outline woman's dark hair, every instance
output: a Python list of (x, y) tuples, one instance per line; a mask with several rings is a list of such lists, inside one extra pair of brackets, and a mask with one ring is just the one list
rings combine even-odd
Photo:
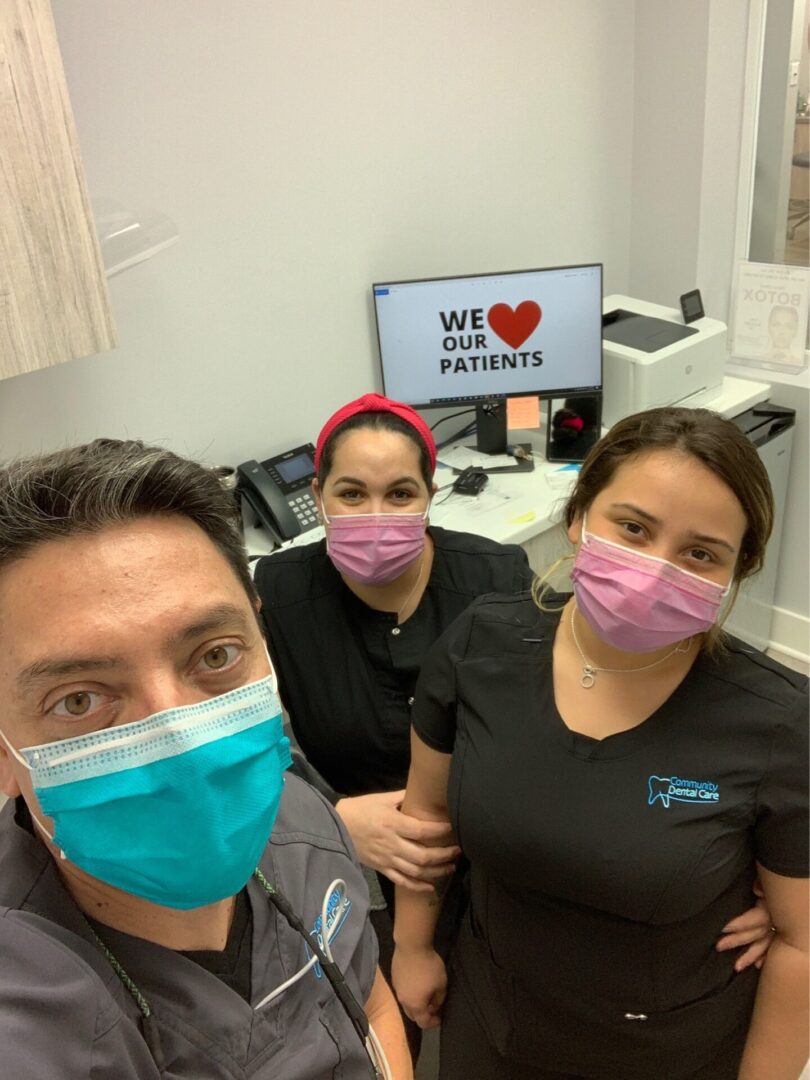
[(763, 566), (766, 547), (772, 530), (774, 512), (772, 491), (766, 470), (753, 444), (734, 423), (707, 409), (664, 407), (635, 414), (621, 420), (594, 446), (583, 463), (576, 483), (565, 508), (564, 519), (567, 527), (588, 509), (596, 497), (611, 481), (619, 466), (635, 455), (656, 450), (675, 450), (696, 458), (729, 487), (741, 505), (747, 521), (734, 578), (742, 580), (758, 572)]
[(405, 420), (390, 412), (361, 412), (349, 418), (333, 430), (322, 447), (318, 473), (318, 483), (322, 487), (332, 469), (337, 442), (343, 436), (351, 431), (363, 429), (394, 432), (405, 436), (412, 441), (419, 451), (419, 463), (421, 475), (429, 492), (431, 491), (433, 479), (430, 457), (427, 448), (414, 427)]
[[(637, 455), (660, 450), (673, 450), (695, 458), (726, 484), (741, 504), (747, 523), (738, 558), (727, 613), (732, 604), (741, 581), (757, 573), (763, 566), (767, 543), (772, 531), (774, 513), (773, 496), (767, 472), (753, 444), (734, 423), (709, 410), (677, 407), (662, 407), (635, 414), (621, 420), (591, 449), (582, 465), (575, 485), (564, 510), (563, 520), (566, 527), (583, 516), (598, 495), (611, 481), (619, 467)], [(534, 591), (536, 601), (541, 608), (554, 565), (536, 584)], [(704, 647), (708, 653), (716, 652), (721, 631), (716, 625), (705, 636)]]

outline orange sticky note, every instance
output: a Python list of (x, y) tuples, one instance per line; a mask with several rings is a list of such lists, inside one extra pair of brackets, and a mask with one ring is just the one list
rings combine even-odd
[(540, 405), (538, 395), (521, 397), (507, 398), (507, 426), (508, 430), (538, 428), (540, 424)]

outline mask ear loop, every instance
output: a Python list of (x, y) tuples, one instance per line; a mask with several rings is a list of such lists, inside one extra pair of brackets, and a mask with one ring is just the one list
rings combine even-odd
[(278, 697), (278, 680), (266, 640), (263, 640), (263, 644), (266, 657), (270, 670), (270, 675), (265, 677), (271, 678), (272, 692)]
[[(16, 748), (12, 746), (4, 732), (0, 728), (0, 736), (11, 755), (31, 774), (31, 767), (28, 762), (20, 753)], [(56, 845), (55, 837), (50, 832), (33, 812), (30, 807), (27, 808), (33, 822), (43, 835), (52, 843)], [(60, 860), (67, 860), (65, 852), (60, 847)]]
[(0, 736), (11, 754), (20, 764), (30, 772), (31, 768), (27, 761), (16, 748), (12, 746), (4, 732), (0, 728)]
[(587, 510), (584, 510), (582, 516), (582, 520), (580, 542), (587, 545), (590, 534), (587, 529)]

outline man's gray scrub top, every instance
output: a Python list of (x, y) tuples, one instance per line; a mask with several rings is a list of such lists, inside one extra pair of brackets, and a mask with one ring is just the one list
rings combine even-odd
[[(214, 975), (178, 952), (102, 927), (104, 942), (147, 1000), (159, 1030), (166, 1068), (160, 1073), (141, 1034), (139, 1009), (93, 938), (81, 914), (62, 885), (53, 860), (43, 844), (15, 821), (15, 805), (10, 801), (0, 813), (0, 1079), (5, 1080), (256, 1080), (357, 1080), (373, 1075), (359, 1038), (320, 968), (315, 968), (258, 1012)], [(368, 893), (341, 822), (320, 794), (293, 776), (288, 775), (276, 823), (260, 866), (266, 877), (280, 889), (308, 930), (319, 920), (325, 890), (336, 877), (345, 880), (351, 905), (332, 946), (333, 954), (358, 1002), (366, 1002), (377, 970), (377, 944), (368, 920)], [(262, 886), (253, 878), (247, 886), (253, 923), (251, 1000), (254, 1005), (308, 961), (305, 942), (270, 904)]]

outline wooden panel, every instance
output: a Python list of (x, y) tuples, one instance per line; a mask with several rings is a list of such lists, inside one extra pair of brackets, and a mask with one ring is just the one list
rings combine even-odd
[(85, 186), (77, 140), (49, 0), (0, 0), (0, 378), (114, 348), (115, 338), (108, 293)]

